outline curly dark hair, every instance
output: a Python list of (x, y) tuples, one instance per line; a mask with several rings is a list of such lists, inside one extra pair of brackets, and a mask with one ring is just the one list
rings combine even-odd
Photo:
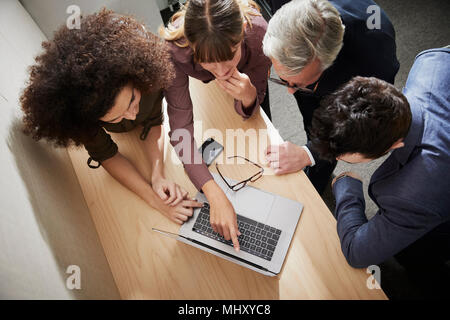
[(144, 25), (132, 17), (119, 15), (110, 10), (102, 9), (101, 11), (81, 18), (81, 28), (70, 30), (65, 26), (56, 31), (52, 41), (43, 42), (42, 46), (45, 51), (35, 59), (36, 64), (31, 67), (29, 82), (20, 99), (23, 112), (24, 132), (37, 140), (44, 138), (58, 146), (78, 145), (83, 144), (95, 135), (100, 125), (99, 119), (111, 109), (117, 94), (130, 82), (143, 93), (155, 91), (169, 86), (174, 76), (174, 69), (170, 59), (170, 54), (164, 41), (145, 29)]
[(410, 106), (405, 96), (391, 84), (373, 77), (369, 78), (355, 77), (321, 101), (321, 106), (314, 112), (311, 130), (311, 148), (315, 150), (325, 159), (332, 160), (341, 155), (348, 153), (360, 153), (368, 159), (374, 159), (382, 156), (398, 140), (407, 136), (412, 119)]

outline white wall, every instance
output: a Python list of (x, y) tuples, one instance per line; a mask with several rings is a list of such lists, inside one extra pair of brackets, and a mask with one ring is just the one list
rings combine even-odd
[(135, 16), (146, 24), (152, 32), (156, 34), (159, 26), (163, 24), (158, 5), (164, 5), (158, 0), (144, 0), (19, 0), (40, 28), (48, 38), (52, 38), (53, 32), (61, 25), (65, 24), (69, 14), (65, 13), (69, 5), (78, 5), (83, 14), (89, 14), (99, 10), (103, 7), (110, 9), (123, 14), (131, 14)]
[[(34, 57), (41, 51), (41, 42), (46, 38), (17, 0), (0, 0), (0, 178), (0, 299), (116, 299), (120, 298), (83, 195), (66, 150), (53, 148), (44, 142), (37, 143), (22, 133), (21, 114), (18, 99), (28, 77), (27, 67), (34, 63)], [(69, 265), (78, 265), (81, 270), (81, 290), (69, 290), (66, 286), (66, 281), (69, 276), (66, 272)]]
[(160, 11), (167, 8), (168, 6), (168, 0), (156, 0), (158, 7)]

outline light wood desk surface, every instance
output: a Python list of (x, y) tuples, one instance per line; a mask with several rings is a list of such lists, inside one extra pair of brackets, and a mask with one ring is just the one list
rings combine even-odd
[[(369, 290), (366, 284), (369, 276), (364, 269), (354, 269), (348, 265), (341, 251), (334, 218), (303, 172), (277, 177), (270, 174), (271, 170), (253, 185), (261, 189), (301, 202), (304, 208), (282, 271), (278, 277), (268, 277), (151, 231), (155, 228), (177, 233), (179, 226), (170, 221), (116, 181), (102, 168), (95, 170), (89, 169), (86, 164), (88, 156), (84, 148), (68, 150), (70, 156), (122, 299), (387, 299), (382, 290)], [(225, 135), (226, 129), (268, 129), (273, 141), (277, 133), (272, 131), (271, 123), (260, 114), (245, 121), (234, 111), (232, 98), (218, 88), (214, 82), (207, 85), (191, 78), (191, 95), (194, 106), (194, 121), (202, 120), (203, 131), (214, 127)], [(141, 128), (129, 133), (112, 135), (120, 150), (148, 180), (151, 173), (139, 136)], [(195, 196), (196, 190), (185, 173), (181, 163), (172, 161), (173, 149), (170, 145), (166, 129), (165, 157), (165, 176), (179, 184)], [(225, 166), (230, 175), (248, 175), (248, 166)], [(246, 152), (251, 158), (255, 150), (247, 148)], [(202, 137), (200, 130), (196, 130), (196, 136)], [(197, 138), (199, 146), (202, 141)], [(214, 165), (210, 169), (216, 171)]]

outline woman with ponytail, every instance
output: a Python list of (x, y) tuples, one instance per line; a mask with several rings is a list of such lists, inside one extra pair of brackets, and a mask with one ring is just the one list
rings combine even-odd
[[(189, 76), (198, 79), (206, 83), (215, 80), (219, 86), (234, 98), (234, 109), (245, 119), (251, 117), (263, 103), (266, 94), (268, 74), (271, 62), (262, 52), (262, 42), (268, 25), (259, 12), (259, 8), (253, 0), (189, 0), (183, 8), (173, 16), (167, 28), (161, 28), (160, 35), (168, 42), (172, 60), (175, 67), (175, 78), (171, 86), (164, 91), (168, 106), (168, 112), (171, 131), (168, 135), (172, 137), (177, 130), (187, 130), (190, 134), (189, 141), (183, 141), (183, 149), (190, 149), (183, 152), (192, 155), (189, 159), (181, 157), (188, 175), (196, 188), (203, 191), (210, 204), (211, 227), (217, 232), (233, 242), (235, 249), (239, 250), (238, 236), (240, 235), (234, 210), (226, 195), (214, 180), (205, 163), (196, 163), (192, 160), (199, 156), (193, 136), (193, 109), (189, 91)], [(175, 146), (179, 140), (170, 142)]]

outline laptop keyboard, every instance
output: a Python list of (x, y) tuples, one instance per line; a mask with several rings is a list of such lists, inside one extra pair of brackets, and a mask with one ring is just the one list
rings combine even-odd
[[(238, 237), (240, 246), (240, 250), (259, 257), (269, 261), (271, 261), (274, 252), (282, 231), (243, 216), (237, 215), (238, 228), (242, 235)], [(228, 245), (233, 246), (232, 240), (226, 240), (219, 234), (213, 230), (210, 224), (210, 208), (208, 203), (204, 203), (202, 208), (192, 229), (193, 231)]]

